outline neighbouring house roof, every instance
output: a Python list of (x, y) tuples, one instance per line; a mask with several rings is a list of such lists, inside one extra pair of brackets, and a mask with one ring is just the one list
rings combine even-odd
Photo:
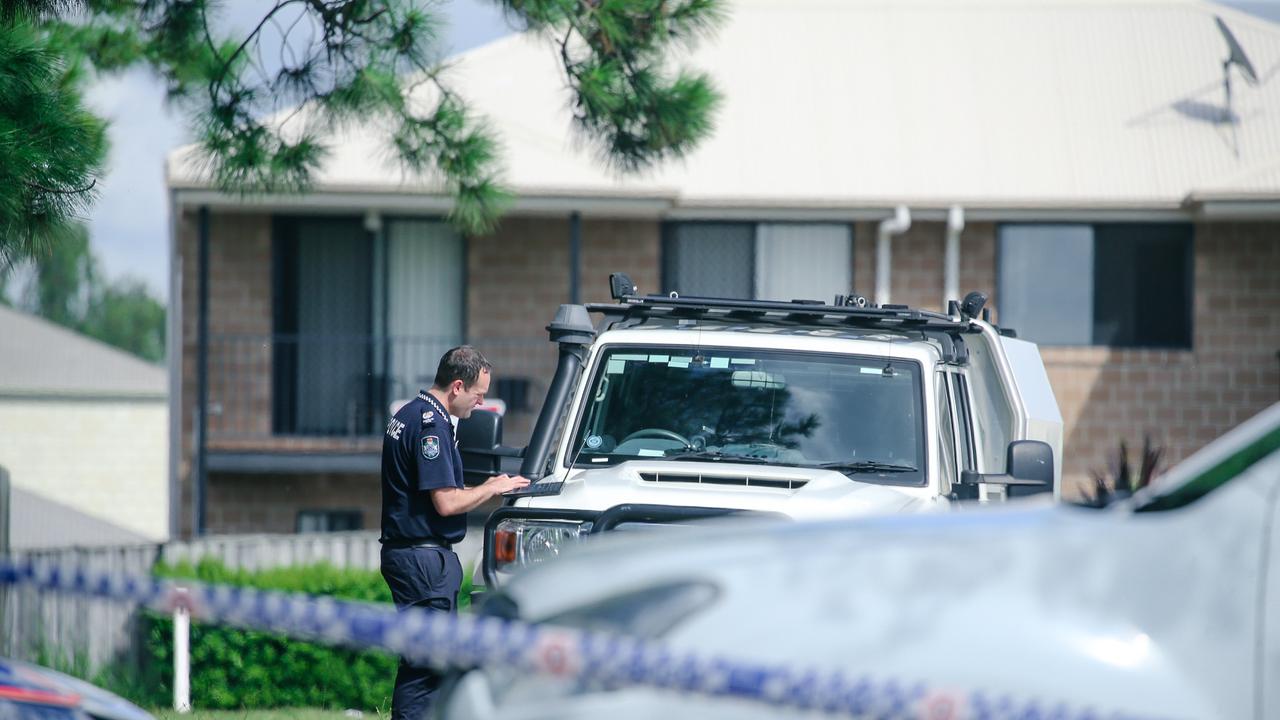
[[(490, 121), (503, 140), (507, 183), (525, 200), (540, 198), (623, 198), (660, 200), (675, 209), (911, 207), (1074, 208), (1182, 208), (1205, 199), (1280, 200), (1280, 26), (1202, 0), (736, 0), (724, 27), (682, 62), (710, 73), (724, 96), (712, 136), (690, 156), (643, 175), (620, 177), (573, 130), (566, 85), (553, 42), (533, 34), (512, 35), (458, 57), (448, 81)], [(363, 127), (340, 135), (316, 179), (319, 192), (438, 194), (432, 180), (401, 175), (381, 136)], [(1233, 68), (1234, 122), (1224, 121), (1223, 64), (1228, 48), (1214, 22), (1221, 15), (1250, 56), (1262, 82), (1250, 87)], [(168, 183), (176, 189), (208, 187), (189, 145), (169, 156)]]
[(25, 488), (13, 487), (10, 491), (9, 538), (11, 550), (28, 550), (73, 547), (88, 547), (138, 545), (154, 542), (159, 538), (147, 537), (129, 529), (58, 502)]
[(0, 305), (0, 396), (22, 396), (166, 398), (168, 389), (166, 368), (147, 362), (127, 353), (34, 316)]

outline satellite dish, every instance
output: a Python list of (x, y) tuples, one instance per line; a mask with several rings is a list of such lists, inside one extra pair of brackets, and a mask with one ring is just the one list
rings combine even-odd
[(1234, 35), (1221, 18), (1215, 15), (1215, 21), (1228, 46), (1229, 56), (1224, 62), (1224, 72), (1229, 73), (1231, 65), (1236, 65), (1245, 79), (1255, 87), (1258, 83), (1258, 78), (1255, 69), (1244, 50)]
[(1233, 122), (1231, 82), (1231, 67), (1234, 65), (1239, 68), (1240, 73), (1251, 86), (1256, 86), (1258, 82), (1257, 74), (1252, 64), (1244, 50), (1234, 35), (1221, 18), (1215, 15), (1215, 23), (1227, 44), (1229, 55), (1223, 62), (1223, 83), (1225, 98), (1225, 104), (1222, 115), (1222, 122)]

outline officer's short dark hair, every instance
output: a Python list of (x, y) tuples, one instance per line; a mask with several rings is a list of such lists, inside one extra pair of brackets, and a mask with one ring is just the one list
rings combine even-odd
[(442, 389), (448, 388), (456, 380), (462, 380), (464, 388), (470, 388), (477, 380), (481, 373), (491, 371), (492, 366), (479, 351), (468, 345), (451, 348), (441, 357), (434, 382), (435, 387)]

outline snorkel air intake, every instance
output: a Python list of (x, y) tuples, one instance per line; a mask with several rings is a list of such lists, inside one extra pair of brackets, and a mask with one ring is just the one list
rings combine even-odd
[(587, 350), (597, 335), (584, 305), (562, 304), (548, 328), (551, 341), (559, 345), (559, 356), (554, 377), (549, 387), (521, 465), (520, 474), (535, 482), (545, 476), (547, 462), (556, 430), (560, 426), (573, 385), (584, 363)]

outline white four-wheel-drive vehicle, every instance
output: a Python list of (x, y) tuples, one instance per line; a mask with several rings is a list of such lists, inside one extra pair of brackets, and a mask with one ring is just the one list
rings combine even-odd
[[(634, 544), (608, 537), (515, 577), (483, 606), (493, 615), (655, 640), (676, 658), (689, 654), (744, 664), (867, 679), (866, 698), (886, 695), (876, 688), (895, 688), (902, 705), (858, 717), (929, 718), (1185, 718), (1189, 720), (1262, 720), (1280, 717), (1280, 456), (1279, 403), (1183, 462), (1140, 493), (1105, 509), (1032, 502), (951, 514), (895, 516), (809, 523), (735, 522), (732, 527), (698, 528)], [(699, 717), (737, 720), (794, 717), (795, 712), (742, 701), (483, 669), (459, 673), (442, 701), (442, 715), (453, 720)]]
[[(1061, 417), (1036, 346), (983, 319), (984, 296), (975, 292), (943, 314), (890, 305), (871, 307), (859, 296), (838, 296), (833, 304), (811, 301), (771, 302), (639, 294), (624, 274), (610, 276), (615, 304), (562, 306), (548, 329), (560, 349), (560, 361), (529, 446), (521, 452), (496, 446), (501, 430), (494, 416), (478, 412), (458, 429), (464, 460), (472, 477), (495, 471), (500, 455), (522, 456), (521, 472), (536, 482), (491, 515), (486, 527), (483, 559), (486, 582), (493, 587), (515, 567), (543, 561), (590, 534), (736, 512), (753, 512), (803, 519), (945, 509), (965, 500), (988, 501), (1020, 494), (1057, 493), (1062, 439)], [(589, 312), (604, 316), (596, 326)]]

